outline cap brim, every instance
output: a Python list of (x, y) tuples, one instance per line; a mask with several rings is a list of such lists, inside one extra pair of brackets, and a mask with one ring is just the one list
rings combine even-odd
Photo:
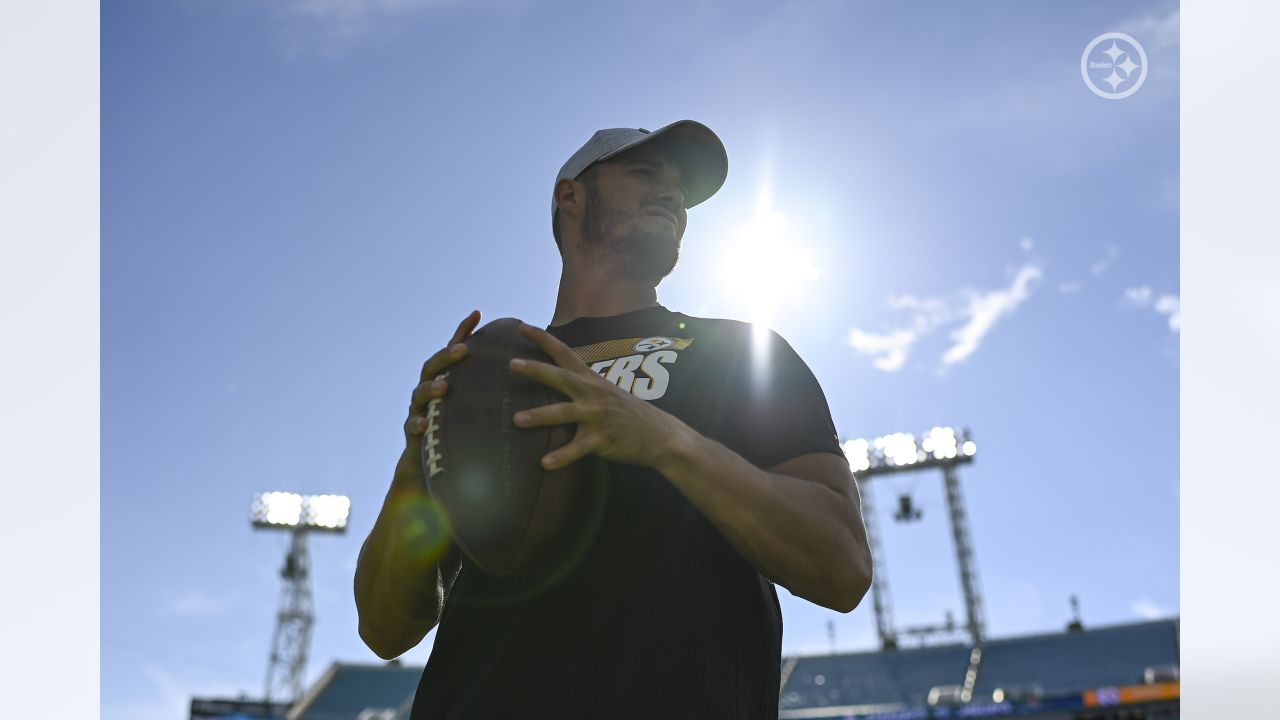
[(641, 145), (654, 145), (668, 151), (681, 170), (682, 182), (685, 189), (685, 208), (692, 208), (714, 195), (724, 183), (727, 176), (728, 162), (726, 150), (718, 136), (705, 125), (691, 120), (680, 120), (652, 132), (599, 158), (597, 162), (609, 159)]

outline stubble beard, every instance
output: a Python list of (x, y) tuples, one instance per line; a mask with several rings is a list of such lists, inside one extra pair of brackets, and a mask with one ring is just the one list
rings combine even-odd
[[(583, 232), (580, 246), (593, 261), (602, 263), (610, 274), (623, 280), (655, 287), (674, 270), (678, 262), (681, 239), (668, 232), (652, 229), (652, 225), (646, 222), (642, 211), (616, 209), (607, 205), (594, 187), (589, 187), (583, 221)], [(628, 228), (622, 235), (614, 232), (619, 226)]]

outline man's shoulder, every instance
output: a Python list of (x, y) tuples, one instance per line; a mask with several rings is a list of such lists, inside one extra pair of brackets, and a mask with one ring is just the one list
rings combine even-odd
[(682, 329), (695, 336), (700, 335), (713, 341), (743, 341), (750, 336), (753, 326), (750, 322), (729, 318), (695, 316), (684, 313), (674, 312), (673, 314), (683, 326)]
[(738, 352), (751, 348), (766, 352), (771, 355), (781, 350), (790, 350), (790, 345), (780, 333), (766, 325), (730, 318), (692, 316), (682, 313), (675, 313), (681, 322), (685, 323), (690, 334), (704, 339), (704, 345), (713, 345), (724, 350)]

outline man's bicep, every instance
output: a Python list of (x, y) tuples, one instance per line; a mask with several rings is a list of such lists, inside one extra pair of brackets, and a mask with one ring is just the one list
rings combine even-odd
[(772, 468), (794, 458), (813, 453), (843, 455), (825, 394), (813, 373), (790, 345), (775, 331), (769, 330), (767, 342), (760, 344), (752, 342), (750, 350), (741, 353), (735, 380), (741, 404), (733, 418), (740, 434), (741, 454), (758, 467)]
[(802, 454), (768, 468), (767, 471), (818, 483), (832, 490), (842, 497), (848, 497), (852, 495), (855, 482), (846, 457), (842, 454), (823, 451)]

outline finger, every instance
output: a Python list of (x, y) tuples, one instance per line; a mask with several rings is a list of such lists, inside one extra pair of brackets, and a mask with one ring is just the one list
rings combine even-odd
[(572, 402), (561, 402), (515, 413), (513, 417), (513, 423), (522, 428), (574, 423), (580, 422), (584, 414), (581, 406)]
[(573, 463), (592, 452), (596, 444), (595, 437), (588, 435), (580, 434), (567, 444), (544, 456), (542, 460), (543, 467), (549, 469), (556, 469), (564, 467)]
[(554, 389), (573, 399), (581, 387), (583, 379), (571, 371), (549, 363), (521, 358), (513, 358), (509, 365), (513, 372), (537, 381)]
[(465, 356), (467, 349), (464, 341), (475, 328), (481, 318), (479, 310), (472, 310), (463, 320), (455, 331), (449, 343), (425, 362), (420, 373), (419, 383), (434, 379), (450, 365)]
[(454, 334), (449, 344), (451, 346), (457, 343), (464, 341), (477, 326), (481, 316), (480, 310), (476, 309), (467, 315), (460, 324)]
[(409, 410), (409, 415), (420, 415), (424, 413), (431, 400), (444, 396), (448, 389), (448, 379), (437, 380), (433, 379), (419, 384), (414, 390), (411, 397), (411, 404)]
[(439, 350), (425, 362), (420, 373), (419, 383), (435, 379), (451, 365), (464, 357), (469, 350), (464, 342), (457, 342)]
[(573, 369), (587, 369), (586, 365), (565, 343), (544, 330), (521, 322), (518, 329), (523, 335), (531, 340), (561, 367)]
[[(415, 390), (415, 404), (411, 406), (409, 415), (404, 425), (404, 429), (407, 439), (412, 439), (425, 433), (429, 428), (433, 413), (432, 408), (432, 401), (444, 396), (448, 389), (446, 381), (432, 381), (424, 384), (425, 389), (420, 392)], [(441, 386), (432, 386), (433, 382), (442, 382)]]

